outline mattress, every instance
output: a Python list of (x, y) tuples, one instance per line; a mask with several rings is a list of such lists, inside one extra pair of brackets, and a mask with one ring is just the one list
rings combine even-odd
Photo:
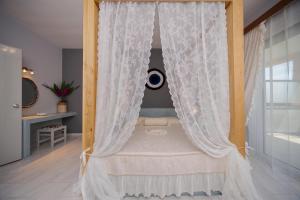
[(162, 176), (198, 174), (217, 174), (224, 173), (226, 166), (226, 158), (216, 159), (209, 156), (194, 146), (189, 140), (185, 134), (178, 120), (171, 119), (167, 126), (145, 126), (141, 123), (137, 125), (132, 137), (130, 139), (120, 152), (111, 156), (102, 158), (103, 164), (106, 171), (109, 175), (118, 176), (130, 176), (134, 175), (143, 176)]

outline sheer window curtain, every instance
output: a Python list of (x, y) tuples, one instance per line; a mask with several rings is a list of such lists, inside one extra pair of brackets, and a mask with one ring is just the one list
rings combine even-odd
[(264, 44), (266, 29), (265, 24), (261, 23), (260, 25), (245, 35), (245, 95), (245, 109), (246, 117), (247, 139), (248, 144), (251, 150), (254, 150), (254, 152), (259, 154), (263, 154), (263, 148), (264, 126), (264, 85), (263, 76)]
[(244, 43), (245, 49), (245, 103), (246, 109), (245, 107), (247, 117), (246, 118), (246, 123), (247, 125), (251, 115), (251, 112), (253, 107), (253, 103), (255, 95), (255, 90), (258, 89), (259, 84), (256, 83), (260, 80), (258, 80), (258, 75), (261, 71), (261, 69), (263, 66), (263, 59), (264, 43), (266, 28), (264, 23), (261, 23), (260, 25), (245, 35), (245, 45)]
[(228, 159), (225, 184), (222, 193), (222, 199), (229, 200), (255, 200), (260, 199), (252, 182), (249, 164), (239, 153), (236, 147), (229, 141), (228, 137), (230, 125), (229, 102), (229, 84), (226, 23), (225, 7), (224, 3), (159, 3), (159, 15), (162, 46), (165, 67), (170, 91), (174, 106), (180, 121), (186, 133), (195, 146), (211, 156), (217, 158), (228, 156)]
[(249, 116), (246, 127), (247, 129), (247, 136), (248, 150), (249, 154), (247, 155), (257, 155), (265, 157), (264, 154), (264, 145), (265, 123), (265, 110), (264, 112), (265, 106), (264, 97), (265, 93), (264, 88), (264, 68), (262, 67), (261, 66), (257, 74), (256, 83), (256, 89), (254, 90), (252, 104), (251, 112), (251, 116)]
[(115, 190), (106, 173), (102, 169), (100, 157), (111, 155), (119, 151), (128, 140), (134, 129), (138, 117), (143, 96), (146, 82), (153, 32), (155, 8), (155, 4), (139, 3), (120, 3), (102, 2), (100, 5), (99, 19), (101, 27), (99, 27), (99, 44), (98, 55), (99, 59), (96, 118), (95, 139), (93, 151), (81, 177), (81, 190), (83, 199), (90, 200), (115, 200), (121, 198)]

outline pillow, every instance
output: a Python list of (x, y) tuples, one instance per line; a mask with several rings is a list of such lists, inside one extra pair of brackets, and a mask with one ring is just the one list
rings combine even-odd
[(145, 118), (144, 123), (145, 126), (166, 126), (168, 125), (168, 121), (167, 118)]
[(169, 117), (167, 118), (168, 120), (168, 124), (170, 125), (174, 124), (178, 124), (179, 123), (179, 119), (176, 117)]
[(157, 136), (162, 136), (167, 134), (168, 133), (166, 129), (157, 127), (158, 128), (154, 127), (149, 127), (148, 129), (146, 128), (145, 132), (147, 133), (145, 134)]

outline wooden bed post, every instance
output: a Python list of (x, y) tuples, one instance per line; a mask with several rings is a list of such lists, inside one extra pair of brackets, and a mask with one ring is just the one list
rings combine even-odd
[(230, 138), (231, 142), (235, 144), (238, 148), (241, 154), (245, 156), (245, 122), (244, 99), (244, 51), (243, 18), (243, 0), (233, 0), (227, 7), (226, 11), (227, 17), (228, 50), (229, 58), (228, 58), (230, 70), (230, 113), (231, 111)]
[(97, 50), (98, 28), (98, 4), (93, 0), (83, 0), (83, 119), (82, 142), (82, 146), (83, 150), (90, 148), (90, 152), (92, 150), (94, 139), (95, 116), (96, 110), (96, 100), (97, 78)]
[[(230, 102), (231, 122), (230, 139), (239, 149), (242, 155), (245, 155), (245, 123), (244, 100), (244, 49), (243, 45), (244, 41), (243, 30), (243, 0), (219, 0), (226, 3), (227, 26), (228, 40), (228, 46), (230, 73)], [(83, 82), (83, 127), (82, 144), (83, 150), (90, 148), (92, 150), (94, 139), (95, 117), (96, 107), (97, 70), (97, 51), (98, 29), (98, 8), (99, 0), (83, 0)], [(162, 0), (160, 1), (173, 2), (178, 2), (209, 1), (213, 2), (218, 0)], [(150, 2), (155, 2), (158, 0), (135, 0), (133, 1)]]

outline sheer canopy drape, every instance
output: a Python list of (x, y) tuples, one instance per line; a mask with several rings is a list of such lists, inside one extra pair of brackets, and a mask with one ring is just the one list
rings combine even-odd
[(122, 148), (132, 134), (139, 112), (145, 86), (151, 46), (155, 11), (155, 7), (158, 6), (163, 54), (167, 77), (173, 102), (180, 121), (186, 133), (195, 146), (214, 158), (228, 157), (225, 184), (222, 193), (222, 200), (259, 200), (250, 176), (250, 166), (239, 153), (236, 148), (228, 139), (230, 121), (229, 108), (227, 45), (225, 3), (133, 3), (129, 2), (117, 3), (102, 2), (100, 5), (99, 52), (96, 122), (95, 139), (93, 151), (87, 164), (82, 166), (83, 174), (81, 181), (81, 191), (85, 200), (117, 200), (121, 198), (110, 181), (102, 166), (101, 157), (112, 155)]
[(128, 140), (134, 129), (139, 113), (144, 91), (146, 81), (151, 47), (154, 22), (155, 4), (135, 3), (117, 3), (101, 2), (99, 18), (100, 25), (99, 29), (98, 66), (97, 105), (96, 116), (95, 139), (93, 151), (85, 170), (81, 182), (83, 198), (89, 200), (99, 200), (120, 199), (101, 166), (101, 157), (113, 154), (119, 151)]
[(186, 133), (194, 144), (209, 155), (216, 158), (228, 156), (228, 159), (225, 184), (223, 191), (223, 199), (230, 200), (253, 200), (260, 199), (255, 190), (250, 173), (250, 167), (248, 163), (238, 152), (235, 146), (229, 141), (228, 136), (230, 127), (229, 100), (229, 88), (226, 22), (225, 7), (224, 3), (161, 3), (159, 6), (159, 16), (162, 47), (165, 66), (170, 91), (174, 106), (180, 121)]

